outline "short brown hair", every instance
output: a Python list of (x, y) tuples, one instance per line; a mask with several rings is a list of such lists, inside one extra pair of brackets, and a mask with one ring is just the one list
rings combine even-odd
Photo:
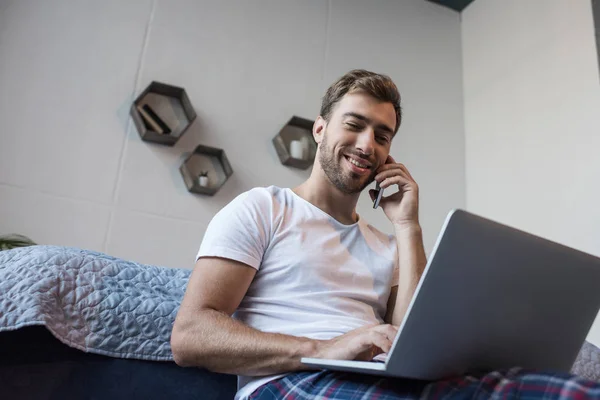
[(337, 102), (341, 100), (346, 93), (363, 92), (383, 102), (388, 102), (392, 104), (396, 113), (396, 126), (394, 132), (398, 131), (402, 118), (402, 110), (400, 104), (401, 97), (396, 86), (389, 76), (368, 71), (361, 69), (356, 69), (348, 72), (331, 85), (323, 98), (321, 107), (320, 114), (325, 120), (329, 120), (334, 107)]

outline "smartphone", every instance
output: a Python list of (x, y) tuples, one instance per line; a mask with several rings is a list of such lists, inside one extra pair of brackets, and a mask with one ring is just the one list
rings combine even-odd
[(379, 205), (380, 201), (383, 194), (383, 190), (380, 186), (378, 182), (377, 181), (375, 190), (376, 190), (374, 202), (373, 207), (375, 210)]

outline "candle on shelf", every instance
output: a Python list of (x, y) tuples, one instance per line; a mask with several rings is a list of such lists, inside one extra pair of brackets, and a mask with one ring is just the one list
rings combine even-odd
[(292, 158), (299, 159), (303, 159), (305, 158), (304, 153), (304, 145), (303, 141), (299, 140), (292, 140), (290, 144), (290, 154)]

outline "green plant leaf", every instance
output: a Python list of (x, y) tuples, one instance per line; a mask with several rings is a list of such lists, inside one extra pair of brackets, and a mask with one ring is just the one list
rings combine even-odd
[(7, 235), (0, 236), (0, 251), (9, 250), (13, 248), (24, 247), (35, 245), (37, 244), (26, 236), (18, 234), (11, 234)]

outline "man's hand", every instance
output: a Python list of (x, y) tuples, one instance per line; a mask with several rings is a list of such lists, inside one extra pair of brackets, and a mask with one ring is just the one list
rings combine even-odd
[[(381, 190), (394, 185), (398, 186), (399, 191), (391, 195), (382, 197), (380, 204), (384, 212), (388, 218), (396, 228), (401, 228), (419, 226), (419, 221), (418, 216), (419, 190), (418, 186), (406, 167), (402, 164), (397, 162), (389, 155), (385, 164), (380, 167), (377, 174), (374, 179), (380, 183)], [(373, 201), (375, 198), (375, 191), (370, 189), (369, 193)]]
[[(399, 283), (397, 288), (392, 288), (386, 313), (385, 321), (397, 325), (401, 323), (423, 273), (427, 262), (424, 250), (422, 232), (419, 221), (419, 187), (406, 167), (402, 164), (395, 161), (392, 156), (388, 156), (386, 163), (379, 168), (374, 178), (380, 185), (382, 189), (394, 185), (398, 185), (398, 192), (381, 198), (380, 204), (388, 218), (392, 223), (394, 227), (399, 257), (398, 263), (399, 271)], [(370, 189), (370, 196), (374, 200), (375, 191)]]
[(350, 360), (369, 361), (375, 356), (381, 353), (386, 353), (390, 351), (392, 344), (397, 333), (397, 326), (387, 325), (372, 325), (359, 328), (337, 337), (330, 340), (321, 341), (317, 347), (315, 358)]

